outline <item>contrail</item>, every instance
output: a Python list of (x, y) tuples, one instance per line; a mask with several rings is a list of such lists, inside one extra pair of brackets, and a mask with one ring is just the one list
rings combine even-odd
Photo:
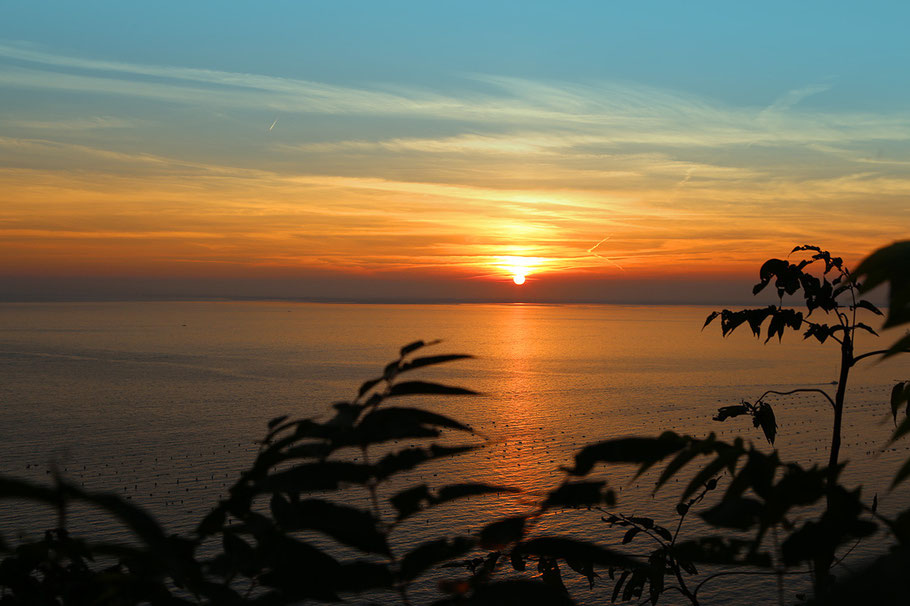
[(608, 240), (612, 238), (612, 235), (609, 235), (587, 250), (587, 253), (591, 254), (598, 258), (605, 260), (621, 270), (625, 271), (623, 267), (608, 257), (598, 254), (595, 250), (601, 245)]
[(271, 132), (273, 128), (274, 128), (278, 121), (277, 117), (273, 122), (268, 129), (269, 132)]
[(609, 235), (608, 236), (604, 238), (596, 244), (586, 251), (589, 252), (587, 253), (594, 254), (594, 250), (596, 249), (602, 244), (608, 240), (613, 236)]

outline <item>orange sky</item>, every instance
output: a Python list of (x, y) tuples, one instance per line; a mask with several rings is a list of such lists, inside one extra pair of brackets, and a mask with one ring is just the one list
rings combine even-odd
[[(785, 255), (795, 244), (817, 244), (852, 261), (891, 241), (907, 237), (910, 218), (910, 115), (903, 106), (886, 104), (872, 86), (851, 89), (850, 79), (802, 75), (796, 80), (757, 78), (751, 97), (713, 84), (738, 73), (734, 64), (705, 65), (706, 80), (682, 82), (643, 67), (639, 82), (605, 68), (561, 79), (518, 65), (498, 65), (499, 73), (455, 69), (421, 80), (403, 68), (381, 80), (350, 71), (371, 56), (368, 47), (323, 58), (337, 63), (334, 77), (314, 61), (299, 69), (231, 56), (205, 59), (187, 46), (183, 55), (139, 56), (131, 46), (64, 51), (51, 40), (11, 41), (0, 28), (0, 276), (7, 281), (6, 297), (44, 295), (84, 279), (110, 294), (121, 280), (148, 280), (140, 290), (150, 296), (357, 297), (359, 284), (370, 284), (370, 298), (469, 299), (598, 299), (613, 284), (636, 288), (656, 279), (699, 282), (751, 281), (764, 258)], [(772, 75), (779, 73), (787, 61), (762, 54)], [(521, 288), (510, 281), (518, 273), (528, 276)], [(401, 56), (417, 61), (402, 41)]]

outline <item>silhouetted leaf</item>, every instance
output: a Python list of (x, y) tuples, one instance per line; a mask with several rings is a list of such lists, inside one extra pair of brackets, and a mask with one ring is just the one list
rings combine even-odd
[(337, 591), (340, 585), (341, 565), (331, 556), (307, 543), (285, 535), (276, 535), (269, 538), (268, 549), (260, 550), (259, 554), (267, 569), (256, 578), (261, 586), (279, 588), (285, 600), (298, 601), (308, 598), (313, 598), (325, 601), (338, 601)]
[(910, 459), (908, 459), (900, 468), (892, 481), (891, 486), (892, 489), (899, 484), (905, 480), (910, 476)]
[(910, 350), (910, 333), (909, 333), (893, 344), (883, 356), (883, 358), (887, 358), (899, 353), (904, 353)]
[(423, 463), (459, 454), (473, 450), (481, 446), (461, 446), (445, 447), (434, 444), (427, 448), (410, 447), (397, 452), (389, 453), (377, 462), (375, 466), (375, 478), (382, 480), (398, 472), (411, 469)]
[(382, 377), (366, 381), (361, 385), (358, 391), (358, 398), (362, 397), (366, 393), (382, 381), (384, 381)]
[(289, 415), (282, 415), (269, 420), (267, 425), (269, 429), (273, 429), (273, 428), (287, 419)]
[(851, 277), (855, 281), (865, 277), (860, 288), (860, 293), (865, 293), (884, 283), (889, 282), (889, 291), (888, 314), (882, 328), (891, 327), (910, 322), (910, 273), (907, 268), (910, 267), (910, 240), (893, 243), (876, 251), (862, 261)]
[(394, 578), (387, 564), (375, 562), (358, 561), (342, 563), (339, 570), (339, 576), (342, 581), (342, 589), (346, 591), (361, 592), (376, 589), (393, 587)]
[(203, 519), (196, 527), (196, 534), (203, 536), (210, 536), (220, 531), (224, 524), (226, 517), (226, 511), (220, 504), (208, 514)]
[(432, 498), (428, 486), (425, 484), (413, 487), (400, 492), (391, 497), (390, 501), (398, 512), (397, 520), (402, 520), (411, 515), (421, 510), (425, 502), (430, 502)]
[(666, 528), (662, 526), (655, 525), (653, 530), (656, 534), (662, 538), (667, 541), (672, 541), (673, 537), (672, 533)]
[(286, 531), (313, 530), (326, 534), (341, 543), (368, 553), (388, 554), (388, 546), (384, 535), (377, 526), (377, 522), (371, 513), (356, 508), (319, 499), (306, 499), (296, 503), (289, 503), (291, 516), (284, 516), (284, 521), (279, 520)]
[(891, 409), (895, 425), (899, 409), (910, 400), (910, 382), (899, 382), (892, 388), (890, 400)]
[(428, 382), (420, 381), (406, 381), (392, 385), (389, 391), (389, 396), (402, 396), (419, 394), (420, 395), (478, 395), (478, 392), (468, 389)]
[(632, 575), (627, 582), (622, 595), (622, 599), (626, 601), (630, 600), (634, 597), (641, 597), (645, 583), (648, 579), (648, 570), (643, 568), (639, 568), (632, 571)]
[(813, 336), (819, 343), (823, 343), (834, 333), (831, 327), (825, 324), (818, 325), (812, 324), (803, 335), (805, 340)]
[(401, 365), (398, 370), (399, 374), (405, 372), (428, 366), (464, 359), (471, 359), (475, 356), (464, 354), (445, 354), (447, 355), (427, 356), (414, 359)]
[(446, 416), (415, 408), (386, 407), (373, 410), (364, 416), (351, 433), (343, 439), (339, 438), (337, 442), (347, 444), (366, 445), (375, 444), (391, 440), (431, 438), (440, 436), (439, 427), (469, 432), (470, 428)]
[(538, 561), (538, 570), (544, 583), (549, 586), (562, 592), (567, 591), (561, 577), (558, 561), (554, 558), (540, 558)]
[(5, 477), (0, 477), (0, 498), (5, 499), (22, 499), (54, 504), (59, 503), (61, 497), (60, 493), (50, 488), (38, 485), (22, 480), (18, 480)]
[(771, 406), (763, 402), (761, 402), (753, 418), (754, 427), (760, 427), (769, 443), (773, 446), (776, 435), (777, 429), (776, 419)]
[(699, 515), (708, 523), (715, 526), (740, 530), (747, 530), (756, 524), (762, 510), (762, 503), (756, 499), (748, 498), (725, 498), (716, 505)]
[(877, 307), (870, 302), (866, 300), (860, 300), (856, 303), (855, 308), (861, 308), (866, 309), (873, 312), (876, 315), (881, 316), (885, 315)]
[(514, 548), (510, 554), (510, 562), (514, 570), (519, 571), (523, 571), (527, 568), (523, 557), (518, 548)]
[(619, 579), (614, 585), (614, 589), (611, 596), (611, 602), (615, 603), (617, 599), (620, 595), (622, 591), (623, 586), (626, 581), (631, 574), (630, 570), (625, 570), (622, 574)]
[(605, 496), (603, 490), (607, 483), (602, 481), (594, 482), (571, 482), (567, 481), (549, 493), (542, 507), (577, 507), (593, 505), (598, 505), (604, 502)]
[(514, 516), (488, 524), (480, 531), (479, 540), (481, 546), (486, 549), (497, 549), (522, 539), (524, 535), (526, 520), (526, 516)]
[(910, 416), (907, 416), (898, 426), (895, 430), (890, 439), (888, 443), (893, 443), (908, 433), (910, 433)]
[(636, 527), (632, 527), (625, 533), (622, 539), (622, 544), (627, 544), (631, 542), (634, 538), (640, 531), (640, 529)]
[(666, 553), (662, 548), (652, 553), (648, 560), (649, 566), (649, 596), (651, 600), (651, 604), (656, 605), (664, 589), (664, 577), (666, 566)]
[(166, 543), (166, 535), (156, 519), (139, 507), (128, 503), (116, 494), (98, 494), (86, 493), (71, 486), (67, 486), (67, 491), (75, 496), (108, 512), (127, 526), (138, 538), (151, 547), (160, 547)]
[(615, 439), (589, 445), (585, 447), (575, 455), (575, 467), (566, 471), (577, 476), (585, 475), (590, 472), (594, 465), (599, 462), (620, 463), (640, 463), (639, 474), (658, 461), (683, 448), (688, 444), (688, 439), (671, 432), (665, 432), (657, 438), (644, 438), (636, 437)]
[(222, 535), (222, 543), (225, 554), (231, 563), (232, 569), (241, 572), (244, 576), (251, 577), (256, 574), (255, 559), (255, 551), (248, 543), (238, 536), (230, 532), (224, 532)]
[(443, 486), (436, 493), (434, 503), (438, 504), (461, 498), (480, 495), (505, 492), (510, 493), (521, 492), (517, 489), (498, 485), (493, 485), (481, 483), (463, 483)]
[(444, 486), (433, 492), (425, 484), (398, 493), (390, 499), (398, 511), (398, 521), (402, 520), (428, 507), (445, 503), (457, 499), (480, 495), (505, 492), (510, 493), (521, 492), (517, 489), (503, 486), (478, 483), (464, 483)]
[(745, 452), (741, 446), (739, 439), (732, 446), (720, 443), (716, 448), (717, 456), (697, 473), (692, 478), (681, 496), (681, 500), (684, 500), (705, 486), (708, 481), (726, 468), (732, 473), (738, 460)]
[(864, 330), (875, 336), (879, 336), (877, 332), (866, 324), (859, 322), (857, 322), (855, 326), (857, 328), (863, 329)]
[(593, 570), (593, 564), (591, 561), (583, 560), (579, 560), (572, 558), (566, 558), (566, 564), (576, 572), (587, 579), (589, 583), (589, 588), (593, 590), (594, 584), (594, 578), (599, 578), (600, 575)]
[(744, 403), (737, 405), (725, 406), (718, 409), (718, 413), (713, 418), (714, 421), (725, 421), (726, 419), (750, 413), (750, 408)]
[(400, 356), (403, 358), (410, 353), (425, 346), (429, 346), (437, 344), (441, 342), (440, 340), (437, 340), (426, 342), (422, 340), (418, 340), (409, 344), (405, 346), (400, 349)]
[(703, 329), (709, 325), (712, 321), (720, 315), (720, 313), (716, 311), (712, 311), (707, 317), (703, 325)]
[(450, 539), (439, 539), (423, 543), (403, 556), (400, 566), (400, 577), (405, 582), (410, 582), (428, 569), (450, 559), (460, 556), (473, 547), (473, 542), (463, 537), (457, 537)]
[(373, 468), (368, 465), (344, 461), (326, 461), (322, 462), (301, 464), (282, 471), (277, 472), (263, 479), (258, 486), (259, 492), (304, 492), (316, 490), (333, 490), (344, 484), (364, 484), (373, 476)]

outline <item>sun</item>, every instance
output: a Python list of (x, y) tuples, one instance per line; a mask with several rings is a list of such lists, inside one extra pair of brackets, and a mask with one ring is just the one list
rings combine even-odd
[(513, 282), (517, 285), (521, 285), (525, 283), (526, 279), (526, 275), (519, 273), (515, 273), (512, 277)]

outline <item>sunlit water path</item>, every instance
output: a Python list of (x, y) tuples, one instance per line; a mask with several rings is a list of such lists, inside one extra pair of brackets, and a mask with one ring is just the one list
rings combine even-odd
[[(401, 345), (416, 339), (443, 339), (436, 353), (471, 353), (478, 358), (425, 372), (423, 377), (477, 389), (484, 396), (428, 402), (431, 406), (468, 423), (490, 440), (486, 449), (422, 469), (408, 479), (422, 482), (485, 481), (539, 492), (557, 484), (575, 449), (596, 440), (630, 434), (653, 435), (668, 429), (703, 436), (712, 430), (728, 440), (739, 434), (760, 443), (764, 438), (745, 420), (711, 421), (716, 407), (756, 397), (769, 388), (826, 387), (836, 377), (837, 351), (788, 333), (783, 343), (761, 343), (744, 332), (722, 340), (717, 327), (700, 330), (709, 307), (683, 307), (475, 305), (345, 305), (207, 302), (203, 303), (61, 303), (0, 305), (0, 474), (47, 480), (52, 467), (91, 490), (115, 491), (153, 511), (171, 532), (188, 532), (250, 462), (268, 419), (277, 415), (324, 416), (329, 402), (351, 397), (361, 382), (376, 375)], [(845, 435), (848, 481), (865, 484), (867, 494), (878, 493), (884, 512), (908, 505), (906, 491), (886, 491), (897, 465), (910, 455), (907, 442), (881, 451), (891, 428), (887, 400), (891, 383), (910, 377), (910, 367), (901, 360), (859, 367), (851, 380)], [(784, 459), (824, 463), (830, 416), (823, 398), (802, 395), (780, 400), (775, 409), (780, 427), (777, 445)], [(402, 527), (395, 540), (402, 548), (443, 532), (474, 531), (482, 523), (522, 509), (533, 494), (521, 498), (493, 497), (439, 509)], [(652, 497), (653, 476), (629, 482), (630, 469), (616, 468), (603, 475), (620, 491), (619, 511), (653, 516), (670, 524), (681, 487), (675, 481)], [(540, 530), (573, 533), (599, 540), (620, 540), (621, 531), (609, 531), (592, 512), (563, 512), (542, 521)], [(0, 531), (7, 539), (53, 526), (53, 514), (16, 503), (0, 504)], [(773, 582), (749, 578), (714, 594), (719, 603), (735, 601), (737, 592), (750, 591), (776, 602)], [(608, 602), (609, 583), (590, 589), (569, 571), (563, 575), (579, 603)], [(107, 521), (77, 510), (71, 522), (116, 536), (119, 531)], [(874, 540), (858, 546), (851, 559), (858, 563), (877, 548)], [(429, 598), (433, 585), (429, 582), (418, 598)]]

